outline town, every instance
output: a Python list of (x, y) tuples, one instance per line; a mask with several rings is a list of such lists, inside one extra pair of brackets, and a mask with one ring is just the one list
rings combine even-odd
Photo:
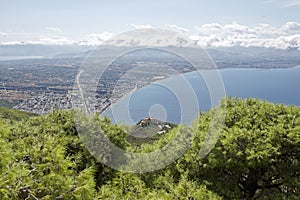
[[(74, 57), (60, 57), (20, 60), (6, 61), (0, 61), (0, 100), (3, 102), (8, 102), (16, 109), (38, 114), (46, 114), (55, 108), (60, 109), (72, 109), (74, 106), (74, 100), (78, 99), (78, 87), (75, 80), (86, 58), (82, 56), (76, 56)], [(101, 113), (106, 111), (116, 102), (125, 95), (129, 93), (145, 86), (153, 82), (184, 73), (190, 72), (195, 70), (187, 61), (174, 55), (154, 51), (150, 49), (150, 52), (137, 53), (136, 55), (125, 55), (114, 61), (105, 71), (99, 79), (96, 88), (92, 88), (95, 102), (90, 102), (96, 112)], [(218, 68), (228, 68), (232, 67), (247, 68), (252, 67), (253, 62), (249, 62), (249, 58), (244, 59), (248, 62), (244, 62), (239, 57), (229, 59), (226, 55), (220, 56), (220, 52), (210, 51)], [(259, 60), (261, 66), (265, 68), (271, 68), (276, 66), (291, 67), (300, 64), (299, 59), (291, 59), (283, 58), (276, 60), (270, 60), (264, 58), (255, 60), (256, 67)], [(95, 73), (92, 71), (87, 73)]]

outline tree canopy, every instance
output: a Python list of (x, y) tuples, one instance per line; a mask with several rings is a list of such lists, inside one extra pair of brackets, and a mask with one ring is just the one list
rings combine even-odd
[[(151, 152), (161, 148), (176, 137), (178, 129), (190, 128), (194, 134), (193, 141), (188, 138), (180, 138), (175, 142), (190, 142), (190, 147), (178, 160), (164, 168), (156, 171), (145, 173), (132, 173), (119, 171), (112, 169), (96, 160), (83, 144), (82, 139), (78, 133), (73, 117), (76, 111), (55, 110), (48, 115), (38, 116), (32, 116), (25, 113), (12, 110), (1, 110), (0, 124), (0, 199), (272, 199), (299, 199), (300, 191), (300, 107), (271, 103), (255, 99), (248, 99), (228, 98), (220, 103), (226, 106), (226, 112), (225, 125), (215, 146), (207, 156), (203, 158), (199, 156), (199, 151), (204, 143), (206, 134), (216, 109), (200, 114), (192, 128), (178, 126), (161, 135), (154, 135), (155, 140), (137, 145), (127, 140), (130, 127), (121, 126), (111, 123), (109, 119), (96, 116), (98, 124), (102, 131), (113, 143), (127, 151), (138, 152)], [(96, 141), (98, 128), (95, 128), (93, 134), (88, 136)]]

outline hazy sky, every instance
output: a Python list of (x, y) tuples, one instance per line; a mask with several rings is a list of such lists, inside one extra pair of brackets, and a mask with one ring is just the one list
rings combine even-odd
[(251, 27), (261, 24), (268, 24), (275, 28), (284, 26), (287, 22), (300, 22), (300, 0), (118, 0), (108, 0), (106, 1), (100, 0), (12, 0), (8, 1), (2, 0), (0, 3), (0, 42), (17, 41), (32, 41), (41, 40), (49, 36), (54, 37), (58, 37), (62, 40), (85, 40), (91, 34), (100, 34), (104, 32), (114, 33), (118, 33), (134, 29), (138, 25), (144, 25), (165, 28), (169, 25), (182, 27), (189, 30), (190, 34), (197, 33), (197, 28), (207, 24), (215, 23), (223, 26), (227, 24), (235, 23)]

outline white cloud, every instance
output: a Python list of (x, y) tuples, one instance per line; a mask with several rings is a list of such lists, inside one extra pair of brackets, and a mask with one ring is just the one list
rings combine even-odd
[(153, 47), (153, 46), (157, 47), (168, 46), (189, 46), (193, 44), (194, 44), (194, 42), (190, 40), (187, 39), (187, 37), (177, 32), (172, 31), (165, 29), (138, 29), (138, 30), (122, 33), (113, 38), (113, 40), (110, 40), (104, 43), (105, 45), (124, 46), (149, 46)]
[(81, 40), (76, 40), (68, 38), (64, 36), (53, 35), (49, 35), (39, 36), (37, 40), (19, 41), (12, 41), (0, 42), (0, 45), (21, 45), (32, 44), (51, 45), (71, 45), (75, 44), (82, 45), (90, 45), (88, 46), (100, 45), (105, 41), (113, 37), (115, 34), (107, 32), (102, 32), (104, 33), (92, 33), (87, 35)]
[(278, 2), (278, 0), (264, 0), (266, 1), (262, 1), (261, 4), (269, 4)]
[(67, 38), (63, 36), (48, 35), (46, 36), (40, 36), (39, 39), (32, 41), (34, 40), (24, 41), (9, 41), (0, 43), (2, 45), (24, 45), (33, 44), (50, 45), (69, 45), (76, 44), (77, 42), (73, 40)]
[(20, 45), (27, 44), (27, 42), (19, 41), (9, 41), (7, 42), (1, 42), (0, 45)]
[(178, 26), (174, 24), (167, 24), (166, 26), (170, 28), (176, 29), (183, 33), (189, 32), (189, 29)]
[(300, 0), (264, 0), (266, 1), (262, 1), (261, 4), (275, 4), (282, 8), (298, 7), (300, 6)]
[(0, 36), (5, 37), (7, 36), (7, 34), (3, 32), (0, 32)]
[(40, 36), (40, 37), (39, 41), (33, 43), (35, 43), (49, 45), (71, 45), (76, 43), (76, 41), (69, 39), (63, 36), (59, 36), (51, 35), (49, 36)]
[(113, 33), (108, 32), (104, 32), (102, 33), (94, 33), (88, 34), (84, 40), (77, 42), (81, 45), (101, 45), (103, 42), (108, 40), (115, 36), (115, 34)]
[(196, 27), (197, 32), (198, 30), (198, 35), (189, 37), (193, 40), (199, 45), (205, 47), (228, 47), (232, 46), (253, 47), (263, 47), (284, 49), (293, 48), (298, 48), (300, 51), (300, 24), (296, 22), (288, 22), (280, 27), (274, 27), (268, 24), (260, 24), (253, 26), (242, 25), (234, 22), (234, 23), (222, 25), (215, 23), (209, 24), (205, 24), (201, 26)]
[(288, 1), (284, 3), (283, 7), (289, 8), (290, 7), (299, 7), (300, 5), (300, 0), (291, 0), (293, 1)]
[(283, 30), (288, 31), (300, 31), (300, 23), (294, 22), (287, 22), (282, 28)]
[(156, 28), (151, 25), (145, 25), (147, 24), (143, 25), (130, 24), (133, 28), (138, 29), (150, 29), (148, 28), (152, 29)]
[(45, 29), (50, 31), (57, 32), (62, 32), (62, 30), (60, 28), (56, 27), (46, 27)]
[[(222, 25), (217, 23), (204, 24), (200, 26), (195, 27), (195, 29), (184, 33), (196, 44), (203, 47), (230, 47), (234, 46), (249, 47), (260, 47), (284, 49), (295, 48), (300, 49), (300, 23), (296, 22), (288, 22), (279, 27), (275, 27), (268, 24), (260, 24), (252, 26), (245, 25), (234, 22), (232, 23)], [(145, 30), (141, 29), (136, 31), (140, 34), (134, 35), (130, 38), (123, 38), (118, 35), (116, 39), (112, 42), (112, 45), (152, 45), (154, 44), (159, 46), (176, 44), (181, 41), (185, 44), (190, 44), (189, 41), (183, 41), (179, 34), (171, 37), (169, 32), (157, 31), (160, 29), (151, 29)], [(103, 43), (116, 35), (113, 33), (105, 32), (100, 33), (92, 33), (87, 35), (80, 40), (75, 40), (59, 35), (47, 35), (38, 37), (36, 40), (26, 41), (7, 41), (0, 43), (2, 45), (25, 44), (63, 45), (69, 45), (73, 44), (84, 45), (93, 45), (110, 44), (110, 43)], [(138, 28), (153, 28), (151, 25), (134, 25)], [(197, 35), (187, 35), (188, 33), (195, 32), (196, 29)], [(175, 25), (167, 25), (174, 28), (179, 28)], [(0, 32), (0, 36), (5, 36), (6, 34)], [(153, 38), (153, 34), (159, 36)]]

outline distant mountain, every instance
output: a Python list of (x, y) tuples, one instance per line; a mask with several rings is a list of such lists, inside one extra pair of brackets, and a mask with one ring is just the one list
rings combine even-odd
[(222, 47), (218, 48), (212, 48), (206, 49), (208, 53), (214, 61), (219, 68), (232, 68), (236, 67), (241, 68), (266, 68), (287, 67), (292, 67), (300, 65), (300, 51), (296, 49), (290, 49), (286, 50), (270, 48), (254, 47), (248, 47), (250, 48), (242, 47)]
[(83, 58), (89, 55), (93, 50), (88, 50), (86, 51), (81, 52), (69, 53), (64, 53), (53, 56), (53, 58), (76, 58), (78, 57)]
[[(284, 50), (271, 48), (255, 47), (219, 47), (217, 48), (209, 48), (205, 49), (219, 68), (233, 68), (237, 67), (241, 68), (264, 67), (262, 68), (285, 67), (300, 66), (300, 51), (296, 49), (290, 49)], [(139, 38), (135, 39), (130, 39), (131, 43), (122, 45), (125, 40), (121, 40), (113, 41), (118, 44), (107, 45), (103, 45), (98, 48), (96, 46), (72, 45), (44, 45), (36, 44), (0, 45), (0, 57), (29, 56), (27, 57), (33, 56), (51, 58), (76, 58), (78, 57), (83, 58), (89, 55), (108, 55), (106, 56), (115, 55), (121, 48), (123, 53), (127, 49), (131, 50), (134, 49), (134, 45), (137, 45), (137, 48), (142, 48), (143, 43), (138, 42)], [(188, 47), (182, 47), (168, 46), (167, 49), (171, 51), (175, 49), (180, 49), (180, 51), (184, 57), (189, 56), (191, 52), (195, 52)], [(139, 54), (144, 57), (148, 57), (153, 56), (149, 50), (145, 56), (142, 51), (132, 54), (135, 56)], [(156, 41), (154, 37), (152, 43), (167, 44), (162, 41)], [(156, 55), (155, 56), (167, 58), (165, 54)], [(196, 60), (201, 60), (201, 54)], [(182, 38), (177, 37), (180, 42)], [(198, 55), (196, 51), (194, 57)], [(93, 50), (98, 49), (98, 52)], [(147, 49), (147, 44), (145, 44)]]
[(277, 59), (285, 57), (298, 57), (299, 60), (300, 51), (296, 49), (286, 49), (288, 50), (271, 48), (257, 47), (220, 47), (218, 48), (210, 48), (206, 49), (208, 53), (216, 57), (230, 57), (232, 58), (233, 56), (246, 57), (267, 58)]
[(25, 44), (23, 45), (0, 45), (0, 56), (39, 56), (50, 57), (55, 56), (61, 54), (72, 54), (81, 53), (83, 52), (91, 49), (91, 46), (71, 45), (50, 45), (30, 44)]

